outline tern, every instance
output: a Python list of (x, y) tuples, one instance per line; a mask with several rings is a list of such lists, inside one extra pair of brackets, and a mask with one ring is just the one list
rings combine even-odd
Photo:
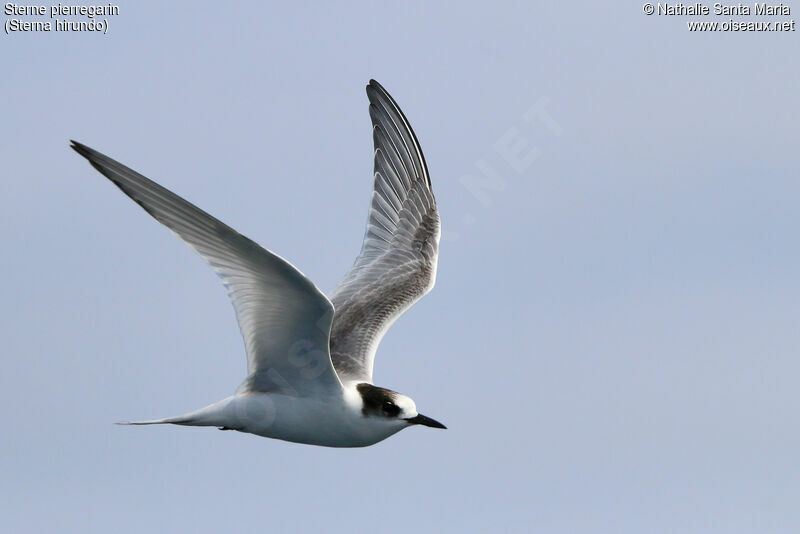
[(414, 424), (445, 429), (444, 425), (419, 413), (411, 397), (372, 384), (374, 355), (381, 339), (394, 320), (433, 287), (437, 269), (440, 220), (425, 159), (413, 129), (395, 101), (380, 84), (372, 79), (366, 87), (373, 130), (374, 154), (374, 186), (363, 245), (354, 265), (329, 298), (288, 261), (264, 248), (162, 186), (105, 155), (73, 140), (71, 147), (154, 218), (174, 232), (206, 260), (222, 280), (231, 298), (245, 345), (248, 375), (232, 396), (182, 416), (120, 423), (134, 425), (167, 424), (217, 427), (292, 442), (331, 447), (362, 447), (372, 445)]

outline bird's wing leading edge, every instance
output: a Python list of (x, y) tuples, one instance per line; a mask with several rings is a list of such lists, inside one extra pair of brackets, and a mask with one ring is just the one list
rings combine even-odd
[(116, 161), (84, 145), (73, 141), (72, 147), (141, 207), (195, 249), (211, 266), (221, 278), (233, 303), (246, 348), (248, 363), (248, 376), (239, 391), (279, 391), (293, 395), (319, 394), (323, 391), (341, 390), (341, 384), (332, 366), (329, 354), (329, 335), (333, 314), (333, 306), (323, 293), (294, 266), (163, 187)]
[(424, 157), (414, 132), (397, 104), (381, 85), (372, 79), (366, 89), (370, 103), (369, 110), (373, 126), (374, 154), (374, 188), (367, 226), (361, 251), (352, 268), (331, 296), (335, 311), (331, 335), (331, 357), (335, 368), (342, 382), (360, 381), (371, 382), (375, 352), (384, 333), (395, 319), (432, 288), (435, 280), (440, 230), (440, 221)]

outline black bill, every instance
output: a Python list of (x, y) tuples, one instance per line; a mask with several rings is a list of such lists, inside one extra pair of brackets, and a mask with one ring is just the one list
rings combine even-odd
[(426, 426), (435, 428), (446, 429), (447, 427), (441, 423), (429, 417), (419, 414), (412, 418), (405, 419), (412, 424), (418, 424)]

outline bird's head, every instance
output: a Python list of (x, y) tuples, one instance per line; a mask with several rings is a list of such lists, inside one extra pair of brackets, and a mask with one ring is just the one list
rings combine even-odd
[(447, 429), (444, 425), (433, 419), (418, 413), (414, 401), (409, 397), (393, 391), (366, 383), (357, 384), (357, 389), (361, 397), (362, 403), (362, 414), (366, 417), (380, 418), (390, 424), (400, 424), (404, 426), (419, 424), (435, 428)]

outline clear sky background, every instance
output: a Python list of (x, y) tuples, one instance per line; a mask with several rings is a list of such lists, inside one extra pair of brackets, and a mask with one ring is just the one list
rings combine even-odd
[[(0, 195), (1, 355), (0, 396), (0, 529), (5, 532), (126, 533), (157, 532), (340, 532), (357, 527), (385, 532), (688, 533), (791, 533), (800, 531), (800, 294), (799, 37), (796, 33), (689, 33), (685, 17), (645, 16), (638, 2), (577, 2), (561, 3), (328, 3), (302, 7), (262, 2), (123, 2), (106, 35), (50, 33), (0, 35), (2, 191)], [(368, 449), (330, 450), (203, 428), (113, 426), (113, 421), (176, 415), (230, 395), (245, 375), (244, 349), (225, 290), (202, 260), (110, 184), (67, 146), (74, 137), (153, 178), (295, 264), (326, 292), (335, 287), (359, 251), (371, 188), (372, 142), (364, 85), (372, 77), (384, 84), (402, 106), (423, 144), (444, 228), (436, 288), (390, 329), (377, 354), (375, 382), (414, 397), (421, 412), (448, 424), (447, 432), (414, 427)]]

